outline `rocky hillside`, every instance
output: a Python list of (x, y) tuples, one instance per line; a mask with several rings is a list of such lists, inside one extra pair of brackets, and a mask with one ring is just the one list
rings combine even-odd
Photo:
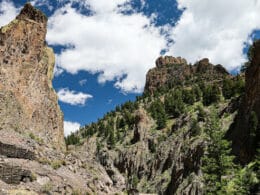
[(251, 194), (259, 192), (259, 171), (260, 159), (258, 150), (259, 134), (259, 74), (259, 41), (254, 44), (250, 53), (245, 75), (232, 76), (220, 65), (213, 65), (205, 58), (192, 65), (187, 63), (185, 59), (167, 56), (158, 58), (156, 66), (147, 73), (147, 78), (144, 94), (136, 98), (134, 102), (128, 102), (117, 107), (97, 122), (85, 126), (65, 139), (66, 147), (63, 136), (63, 118), (57, 102), (57, 96), (51, 85), (52, 80), (54, 61), (53, 51), (45, 45), (45, 39), (47, 19), (44, 14), (27, 3), (15, 20), (0, 29), (0, 182), (0, 194), (138, 194), (142, 193), (165, 194)]
[[(114, 185), (118, 185), (118, 178), (124, 178), (120, 184), (122, 190), (132, 193), (183, 194), (234, 193), (252, 193), (256, 191), (258, 180), (256, 174), (258, 164), (254, 161), (243, 168), (236, 168), (235, 159), (231, 152), (231, 143), (225, 137), (226, 133), (230, 128), (236, 116), (240, 106), (241, 97), (244, 93), (244, 75), (232, 76), (220, 65), (213, 66), (208, 59), (203, 59), (192, 65), (188, 65), (185, 59), (166, 56), (159, 58), (156, 62), (156, 67), (148, 72), (146, 85), (144, 94), (137, 98), (135, 102), (127, 102), (106, 115), (96, 123), (85, 126), (78, 132), (66, 138), (67, 145), (76, 145), (76, 149), (84, 149), (90, 151), (97, 161), (101, 164), (112, 179)], [(252, 180), (242, 179), (248, 175)]]

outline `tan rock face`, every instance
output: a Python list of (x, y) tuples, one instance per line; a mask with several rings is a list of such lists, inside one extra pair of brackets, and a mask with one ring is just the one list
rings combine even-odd
[(65, 149), (63, 130), (63, 115), (57, 103), (57, 96), (52, 86), (52, 82), (54, 63), (54, 54), (51, 48), (48, 48), (45, 43), (47, 19), (45, 15), (31, 6), (30, 4), (26, 4), (20, 14), (9, 24), (0, 29), (0, 131), (14, 130), (23, 134), (32, 134), (42, 139), (44, 143), (59, 149)]
[(156, 68), (150, 69), (146, 76), (145, 92), (152, 93), (152, 94), (156, 91), (164, 87), (171, 87), (177, 84), (183, 83), (186, 80), (190, 80), (196, 78), (194, 77), (199, 77), (203, 80), (207, 80), (212, 81), (210, 80), (219, 79), (227, 76), (230, 74), (226, 70), (222, 65), (214, 65), (209, 62), (209, 59), (205, 58), (199, 61), (193, 65), (188, 65), (186, 60), (184, 58), (178, 57), (164, 56), (166, 57), (159, 57), (156, 61)]
[(187, 64), (187, 63), (186, 59), (179, 57), (176, 58), (171, 56), (166, 56), (164, 57), (159, 57), (156, 61), (156, 67), (160, 68), (161, 67), (171, 64)]

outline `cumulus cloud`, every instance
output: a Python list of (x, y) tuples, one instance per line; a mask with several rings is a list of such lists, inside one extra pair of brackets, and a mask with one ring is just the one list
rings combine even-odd
[(246, 43), (250, 43), (250, 34), (256, 29), (260, 29), (260, 0), (254, 0), (250, 1), (244, 0), (228, 0), (230, 1), (222, 0), (213, 1), (205, 0), (177, 0), (178, 2), (179, 9), (184, 9), (184, 11), (176, 26), (172, 30), (171, 35), (175, 43), (171, 47), (169, 54), (177, 56), (182, 56), (186, 58), (191, 62), (194, 62), (203, 57), (207, 57), (215, 64), (219, 63), (224, 65), (229, 70), (235, 69), (242, 65), (246, 60), (246, 56), (243, 53), (243, 49)]
[(76, 122), (64, 121), (64, 133), (65, 137), (71, 134), (72, 133), (77, 131), (78, 129), (79, 131), (80, 125), (80, 124)]
[(105, 0), (90, 0), (85, 2), (94, 14), (89, 16), (83, 15), (69, 4), (59, 9), (50, 17), (47, 38), (48, 43), (54, 45), (61, 45), (67, 47), (57, 57), (58, 66), (64, 69), (68, 72), (74, 74), (81, 70), (84, 70), (93, 73), (99, 73), (98, 81), (101, 83), (108, 81), (115, 81), (115, 86), (125, 92), (141, 92), (144, 86), (146, 73), (150, 68), (154, 66), (155, 59), (160, 55), (161, 50), (166, 47), (167, 42), (164, 36), (160, 34), (161, 28), (153, 26), (153, 17), (150, 18), (140, 13), (135, 12), (129, 16), (121, 13), (123, 9), (130, 9), (129, 7), (119, 6), (130, 1), (125, 0), (115, 0), (111, 1)]
[(72, 105), (85, 105), (86, 101), (91, 98), (93, 98), (93, 96), (89, 94), (87, 94), (80, 92), (76, 92), (72, 90), (72, 91), (67, 88), (62, 88), (64, 89), (60, 89), (57, 93), (59, 100), (59, 101)]
[(15, 18), (18, 13), (18, 10), (11, 1), (7, 1), (5, 0), (1, 2), (0, 3), (0, 27), (6, 25), (12, 20)]
[[(153, 67), (155, 59), (160, 55), (160, 51), (165, 48), (170, 51), (166, 55), (180, 56), (185, 57), (188, 61), (193, 63), (198, 60), (204, 57), (208, 57), (214, 64), (222, 64), (229, 70), (238, 69), (246, 60), (246, 56), (243, 52), (244, 45), (251, 42), (250, 34), (255, 30), (260, 29), (260, 0), (253, 0), (249, 1), (245, 0), (220, 0), (216, 1), (202, 0), (177, 0), (178, 4), (178, 8), (183, 10), (183, 13), (175, 26), (170, 26), (154, 27), (153, 22), (156, 15), (148, 17), (141, 13), (135, 12), (128, 3), (132, 0), (68, 0), (70, 1), (59, 0), (64, 6), (56, 10), (49, 20), (47, 39), (48, 43), (54, 45), (59, 45), (66, 48), (57, 55), (56, 62), (55, 75), (57, 76), (64, 71), (75, 74), (82, 69), (91, 73), (99, 73), (98, 82), (103, 83), (109, 81), (115, 81), (115, 86), (125, 92), (142, 92), (145, 81), (145, 75), (149, 68)], [(11, 1), (0, 1), (0, 26), (9, 23), (17, 14), (19, 10), (14, 5)], [(172, 45), (167, 45), (167, 41), (164, 34), (161, 33), (162, 30), (166, 31), (174, 41)], [(78, 10), (74, 9), (71, 2), (77, 2), (83, 7)], [(91, 9), (91, 15), (83, 15), (82, 9)], [(121, 12), (125, 9), (130, 9), (132, 14), (127, 16)], [(39, 5), (40, 1), (34, 0), (33, 3)], [(142, 0), (143, 6), (146, 2)], [(127, 4), (129, 6), (118, 6)]]

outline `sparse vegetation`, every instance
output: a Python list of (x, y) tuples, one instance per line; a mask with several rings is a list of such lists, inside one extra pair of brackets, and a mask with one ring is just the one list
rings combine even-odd
[(61, 167), (63, 165), (65, 165), (65, 161), (61, 160), (55, 160), (51, 162), (51, 166), (53, 169), (57, 169)]
[(44, 184), (41, 189), (41, 192), (44, 193), (51, 194), (51, 192), (53, 188), (53, 186), (51, 182), (47, 182), (49, 183)]

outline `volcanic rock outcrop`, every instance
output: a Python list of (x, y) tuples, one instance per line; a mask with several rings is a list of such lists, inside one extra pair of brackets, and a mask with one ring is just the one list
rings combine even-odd
[(0, 131), (8, 131), (12, 130), (22, 134), (29, 134), (33, 137), (39, 137), (43, 143), (57, 149), (65, 149), (63, 130), (63, 115), (58, 105), (57, 96), (52, 86), (52, 81), (54, 65), (55, 60), (53, 50), (46, 46), (45, 39), (46, 33), (47, 17), (41, 12), (33, 8), (30, 4), (26, 4), (18, 16), (9, 24), (0, 29), (0, 117)]

